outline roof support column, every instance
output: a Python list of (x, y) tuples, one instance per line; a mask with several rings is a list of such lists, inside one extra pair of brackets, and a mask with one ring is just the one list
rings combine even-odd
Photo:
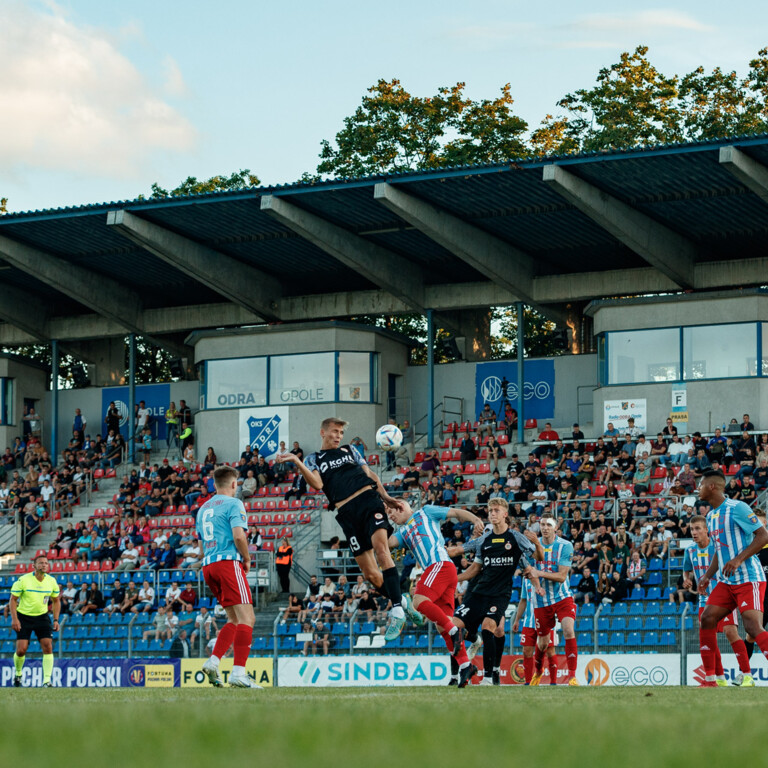
[(734, 146), (720, 147), (719, 154), (719, 163), (747, 187), (768, 204), (768, 169), (764, 166)]

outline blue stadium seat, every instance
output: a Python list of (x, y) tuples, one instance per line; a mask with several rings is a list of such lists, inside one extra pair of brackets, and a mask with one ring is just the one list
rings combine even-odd
[(659, 645), (659, 635), (655, 632), (646, 632), (643, 636), (643, 645), (649, 647), (654, 647)]
[(84, 639), (88, 638), (89, 634), (89, 628), (84, 626), (78, 626), (73, 628), (74, 629), (73, 636), (74, 639)]
[(663, 630), (671, 630), (673, 631), (677, 629), (679, 624), (677, 618), (672, 616), (664, 616), (661, 620), (660, 628)]
[(583, 649), (592, 648), (593, 642), (593, 637), (591, 633), (582, 632), (577, 635), (577, 643), (581, 653)]
[(149, 641), (140, 639), (133, 643), (133, 651), (140, 653), (145, 653), (149, 651)]
[(578, 610), (580, 614), (584, 617), (594, 617), (596, 610), (595, 605), (592, 603), (579, 606)]
[[(111, 639), (107, 641), (107, 645), (106, 649), (108, 653), (119, 653), (123, 650), (122, 646), (123, 644), (121, 640)], [(127, 641), (125, 644), (125, 649), (127, 652)]]
[(609, 639), (609, 645), (615, 647), (623, 647), (625, 643), (625, 637), (623, 632), (612, 632)]
[(646, 600), (659, 601), (661, 598), (661, 589), (657, 586), (653, 586), (648, 589), (646, 593)]
[(522, 646), (522, 636), (521, 634), (517, 634), (513, 636), (513, 648), (521, 648)]
[(580, 574), (572, 574), (569, 580), (569, 584), (572, 589), (578, 586), (582, 578)]
[(0, 648), (2, 649), (1, 652), (5, 655), (9, 655), (15, 653), (15, 645), (14, 641), (10, 640), (4, 640)]
[(667, 646), (677, 646), (678, 642), (677, 633), (672, 631), (667, 631), (662, 633), (661, 640), (661, 644)]
[(602, 648), (606, 647), (608, 644), (608, 637), (609, 637), (607, 632), (598, 632), (597, 638), (599, 647)]
[(659, 571), (663, 569), (663, 562), (660, 558), (654, 557), (649, 561), (648, 566), (648, 571)]
[(148, 651), (153, 653), (157, 653), (163, 650), (163, 642), (160, 640), (153, 640), (155, 639), (149, 641)]
[(658, 616), (652, 616), (646, 618), (644, 624), (644, 630), (660, 630), (660, 620)]
[(278, 636), (284, 636), (290, 633), (288, 628), (290, 626), (287, 624), (280, 623), (277, 628), (277, 632)]
[(82, 653), (94, 653), (94, 641), (90, 639), (80, 640), (81, 644), (81, 648), (80, 649)]
[(644, 612), (646, 616), (653, 615), (659, 615), (661, 612), (661, 602), (655, 601), (646, 601), (644, 605)]
[(683, 558), (677, 557), (673, 557), (669, 559), (669, 570), (682, 570), (683, 564)]
[(610, 630), (615, 632), (617, 631), (624, 632), (627, 628), (627, 619), (621, 617), (611, 619)]
[(522, 588), (522, 578), (519, 574), (514, 576), (513, 581), (513, 588), (520, 589)]
[(106, 611), (96, 615), (95, 623), (102, 625), (108, 625), (111, 621), (111, 617)]
[(642, 600), (645, 598), (645, 593), (644, 588), (640, 587), (638, 588), (634, 588), (630, 590), (627, 599), (631, 601)]
[[(437, 635), (433, 637), (433, 648), (441, 651), (447, 648), (445, 641), (441, 635)], [(387, 643), (386, 648), (391, 647), (391, 643)]]
[(101, 631), (101, 637), (108, 640), (116, 637), (116, 629), (112, 626), (106, 626)]
[[(283, 650), (292, 650), (296, 649), (297, 645), (296, 640), (294, 636), (286, 636), (280, 638), (279, 643), (279, 648)], [(303, 648), (303, 642), (302, 645)]]
[(515, 604), (519, 602), (520, 598), (520, 593), (519, 589), (513, 589), (511, 593), (510, 599), (510, 603)]
[(408, 635), (401, 638), (401, 647), (404, 649), (412, 649), (416, 648), (416, 640), (413, 635)]
[(664, 602), (662, 609), (662, 615), (669, 616), (676, 616), (680, 612), (679, 610), (680, 606), (676, 603)]
[(62, 648), (62, 653), (68, 653), (75, 654), (80, 653), (80, 642), (76, 640), (70, 640), (64, 642)]
[(68, 617), (66, 624), (70, 626), (74, 625), (78, 625), (83, 623), (83, 616), (79, 613), (75, 613)]
[(628, 619), (627, 628), (628, 630), (633, 632), (641, 630), (643, 627), (643, 619), (638, 616), (633, 616)]
[(96, 623), (96, 619), (95, 614), (91, 613), (89, 613), (84, 616), (82, 620), (83, 624), (92, 625)]
[(604, 617), (609, 617), (613, 615), (613, 610), (615, 606), (611, 603), (607, 603), (600, 606), (600, 615)]
[(615, 617), (628, 615), (628, 607), (626, 603), (620, 602), (620, 603), (613, 605), (612, 615)]
[(114, 636), (119, 639), (123, 638), (127, 638), (129, 636), (128, 629), (128, 625), (122, 625), (114, 628), (115, 635)]
[(416, 648), (428, 648), (429, 642), (428, 635), (423, 634), (418, 637)]
[(684, 629), (687, 630), (692, 630), (694, 625), (694, 617), (692, 616), (686, 616), (684, 620)]
[(649, 587), (660, 587), (662, 584), (662, 574), (659, 572), (652, 572), (654, 573), (649, 573), (644, 583)]
[(638, 602), (633, 602), (629, 607), (629, 615), (634, 616), (643, 615), (644, 612), (642, 603)]
[[(388, 650), (394, 649), (402, 647), (401, 644), (401, 635), (392, 640), (385, 643), (385, 649)], [(438, 636), (432, 640), (434, 644), (438, 639), (445, 645), (440, 636)]]
[(599, 632), (608, 630), (610, 625), (610, 619), (601, 615), (597, 620), (597, 628)]
[(576, 632), (591, 632), (593, 629), (593, 618), (578, 618), (576, 624)]
[(642, 635), (638, 632), (630, 632), (626, 638), (626, 644), (634, 646), (642, 646)]
[(349, 624), (346, 622), (336, 622), (332, 630), (332, 634), (337, 635), (349, 635)]
[(664, 589), (663, 596), (663, 600), (668, 601), (670, 597), (670, 596), (675, 595), (676, 591), (677, 590), (673, 587), (668, 587)]
[(265, 651), (270, 647), (267, 643), (266, 639), (260, 636), (256, 636), (258, 637), (254, 637), (252, 645), (252, 650), (259, 651)]

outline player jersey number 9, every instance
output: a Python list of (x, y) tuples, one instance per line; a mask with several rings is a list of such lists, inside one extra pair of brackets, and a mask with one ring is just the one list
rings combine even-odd
[(214, 528), (212, 518), (215, 510), (209, 509), (203, 512), (202, 521), (203, 540), (206, 542), (214, 540)]

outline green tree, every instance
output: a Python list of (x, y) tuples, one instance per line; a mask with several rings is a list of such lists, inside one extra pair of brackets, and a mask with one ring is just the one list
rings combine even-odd
[(156, 182), (151, 185), (152, 193), (149, 198), (156, 199), (186, 196), (221, 191), (235, 191), (259, 186), (260, 182), (259, 178), (248, 169), (244, 169), (233, 173), (228, 176), (218, 175), (202, 181), (193, 176), (189, 177), (178, 186), (170, 191), (162, 188)]
[[(553, 336), (556, 326), (554, 322), (544, 317), (538, 312), (527, 305), (524, 309), (525, 334), (524, 351), (526, 357), (538, 357), (558, 355), (563, 354), (563, 350), (557, 347)], [(515, 307), (500, 307), (493, 310), (492, 320), (494, 325), (498, 327), (498, 333), (491, 337), (492, 359), (504, 359), (517, 356), (517, 345), (518, 333), (517, 312)]]
[(5, 214), (8, 212), (7, 208), (8, 198), (2, 197), (0, 199), (0, 215)]
[(473, 101), (464, 95), (465, 83), (459, 83), (451, 87), (440, 87), (436, 95), (429, 97), (414, 96), (405, 90), (397, 78), (390, 81), (382, 79), (369, 89), (354, 114), (344, 119), (344, 128), (336, 134), (335, 145), (326, 140), (322, 141), (318, 173), (338, 177), (353, 177), (483, 162), (495, 162), (524, 157), (528, 154), (524, 139), (527, 123), (510, 111), (513, 103), (509, 84), (502, 87), (500, 96), (492, 100)]

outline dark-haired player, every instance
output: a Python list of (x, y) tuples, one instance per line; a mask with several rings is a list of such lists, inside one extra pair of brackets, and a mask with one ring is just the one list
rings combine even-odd
[[(14, 686), (20, 687), (24, 662), (32, 632), (34, 632), (40, 644), (42, 653), (43, 687), (51, 687), (51, 679), (54, 663), (52, 632), (58, 630), (58, 620), (60, 608), (60, 588), (55, 579), (48, 574), (49, 562), (46, 556), (40, 555), (33, 560), (34, 571), (20, 576), (11, 587), (10, 610), (12, 621), (12, 629), (17, 633), (16, 648), (13, 659), (15, 669)], [(53, 612), (53, 622), (49, 616), (48, 605), (51, 601)]]
[(288, 453), (277, 456), (277, 462), (293, 462), (310, 487), (324, 492), (329, 502), (329, 510), (337, 510), (336, 519), (343, 531), (352, 553), (366, 580), (392, 602), (392, 608), (385, 636), (388, 641), (398, 637), (405, 623), (405, 609), (412, 610), (407, 597), (401, 594), (399, 576), (390, 552), (388, 542), (390, 527), (386, 507), (397, 507), (397, 501), (388, 495), (377, 475), (371, 470), (362, 456), (350, 446), (342, 443), (347, 422), (331, 416), (322, 422), (320, 432), (322, 442), (320, 450), (309, 455), (303, 461), (298, 456)]
[(745, 629), (768, 659), (768, 632), (763, 627), (763, 604), (766, 585), (765, 576), (757, 554), (768, 542), (768, 532), (749, 506), (742, 502), (727, 498), (724, 493), (725, 479), (721, 471), (710, 470), (704, 473), (699, 489), (699, 498), (713, 508), (707, 515), (708, 532), (715, 545), (715, 552), (707, 572), (699, 579), (698, 592), (706, 595), (711, 579), (715, 576), (715, 583), (701, 617), (700, 628), (700, 649), (706, 677), (700, 687), (716, 687), (715, 665), (718, 623), (736, 608), (740, 611)]
[[(765, 628), (768, 623), (768, 543), (757, 554), (765, 575), (767, 583), (766, 592), (763, 599), (763, 627)], [(748, 634), (745, 642), (747, 658), (751, 659), (754, 648), (755, 640)], [(756, 516), (765, 528), (768, 524), (766, 517), (766, 513), (763, 509), (756, 508), (754, 511)], [(749, 686), (749, 681), (746, 674), (740, 674), (731, 682), (735, 685), (745, 685)]]
[[(473, 563), (458, 577), (458, 581), (466, 581), (478, 576), (471, 592), (456, 610), (453, 621), (460, 628), (461, 632), (455, 644), (459, 647), (455, 657), (459, 665), (459, 687), (464, 688), (468, 684), (477, 669), (470, 663), (463, 645), (464, 634), (481, 628), (483, 640), (483, 663), (484, 667), (482, 684), (493, 685), (493, 671), (496, 664), (497, 644), (494, 633), (502, 623), (511, 597), (514, 576), (524, 552), (518, 534), (508, 526), (508, 503), (503, 498), (494, 498), (488, 502), (488, 518), (493, 528), (485, 538)], [(536, 588), (541, 588), (535, 575), (532, 580)], [(532, 555), (536, 547), (531, 544), (527, 554)]]
[(214, 469), (213, 478), (216, 493), (199, 508), (196, 520), (197, 533), (203, 548), (202, 572), (206, 583), (226, 613), (228, 620), (218, 634), (212, 654), (202, 669), (213, 686), (220, 687), (224, 684), (219, 674), (219, 663), (231, 646), (234, 646), (234, 666), (228, 682), (233, 687), (261, 689), (247, 674), (245, 666), (250, 651), (255, 620), (251, 594), (247, 579), (251, 561), (247, 538), (247, 517), (243, 503), (236, 498), (238, 471), (231, 466), (221, 466)]

